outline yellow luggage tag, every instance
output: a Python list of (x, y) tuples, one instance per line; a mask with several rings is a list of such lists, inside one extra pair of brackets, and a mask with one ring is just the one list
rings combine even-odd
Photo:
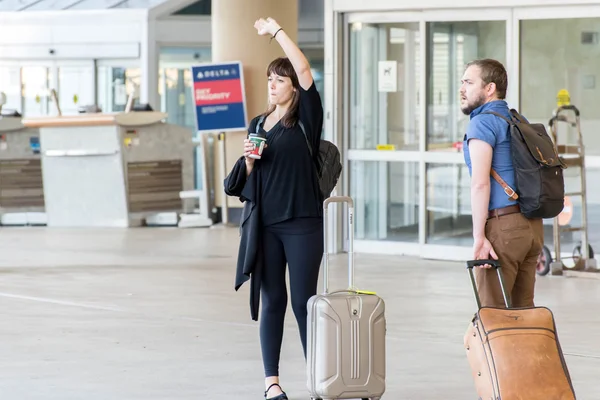
[(363, 290), (358, 290), (357, 288), (356, 293), (359, 294), (372, 295), (376, 295), (376, 292), (369, 291)]

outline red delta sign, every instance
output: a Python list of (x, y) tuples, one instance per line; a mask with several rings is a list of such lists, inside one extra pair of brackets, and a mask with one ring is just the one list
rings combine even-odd
[(210, 105), (228, 103), (238, 103), (243, 102), (243, 94), (238, 80), (219, 80), (217, 81), (210, 81), (196, 82), (194, 86), (196, 106)]

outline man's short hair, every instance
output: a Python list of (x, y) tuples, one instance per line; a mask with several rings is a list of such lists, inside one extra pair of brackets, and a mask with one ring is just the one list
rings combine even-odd
[(496, 91), (498, 98), (502, 100), (505, 99), (508, 85), (508, 79), (506, 70), (502, 63), (493, 59), (478, 59), (480, 60), (475, 60), (467, 64), (467, 68), (474, 65), (479, 67), (481, 71), (481, 78), (485, 85), (491, 83), (495, 83), (496, 87)]

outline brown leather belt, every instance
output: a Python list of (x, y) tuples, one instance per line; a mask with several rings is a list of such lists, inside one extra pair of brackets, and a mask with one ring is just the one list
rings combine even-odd
[(512, 205), (510, 206), (509, 206), (497, 209), (491, 210), (488, 212), (488, 219), (501, 216), (510, 214), (519, 213), (520, 209), (519, 205)]

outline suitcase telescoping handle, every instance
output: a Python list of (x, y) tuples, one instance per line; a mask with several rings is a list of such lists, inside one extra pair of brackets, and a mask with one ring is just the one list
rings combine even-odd
[(354, 253), (353, 249), (354, 235), (354, 203), (352, 198), (347, 196), (333, 196), (326, 199), (323, 204), (323, 234), (324, 240), (323, 269), (324, 293), (328, 293), (329, 287), (329, 252), (327, 251), (328, 237), (328, 212), (329, 204), (334, 203), (348, 203), (348, 290), (354, 290)]
[(467, 268), (469, 272), (470, 277), (478, 308), (481, 309), (481, 302), (478, 291), (473, 270), (474, 267), (482, 266), (487, 264), (492, 266), (497, 272), (500, 284), (506, 307), (509, 308), (511, 307), (509, 298), (506, 291), (500, 264), (497, 260), (489, 259), (485, 260), (473, 260), (467, 261)]

